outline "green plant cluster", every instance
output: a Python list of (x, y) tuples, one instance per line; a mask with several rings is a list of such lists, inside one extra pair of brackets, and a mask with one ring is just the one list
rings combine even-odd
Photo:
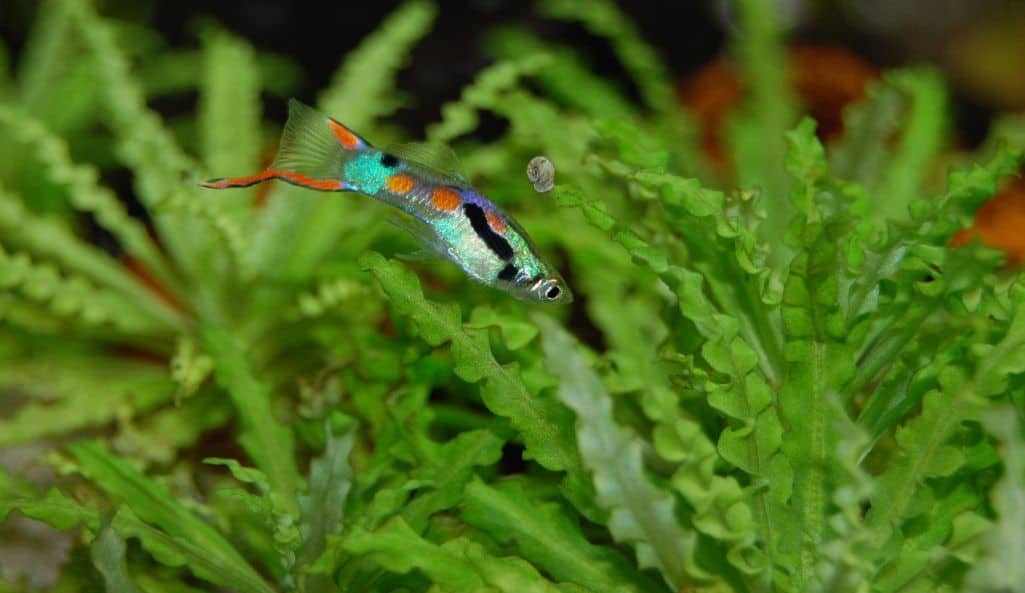
[[(0, 471), (0, 541), (18, 546), (15, 523), (39, 521), (71, 534), (55, 590), (106, 590), (119, 593), (396, 591), (623, 592), (716, 591), (1025, 591), (1025, 281), (983, 245), (948, 248), (948, 238), (1023, 164), (1022, 121), (1003, 119), (979, 153), (952, 151), (944, 81), (929, 68), (889, 72), (847, 116), (844, 138), (824, 147), (787, 86), (783, 40), (766, 1), (738, 1), (741, 34), (731, 44), (749, 89), (726, 127), (733, 173), (716, 175), (703, 162), (692, 123), (678, 107), (664, 67), (611, 0), (543, 0), (542, 17), (574, 21), (608, 42), (631, 78), (637, 100), (591, 72), (579, 54), (510, 27), (488, 37), (495, 58), (422, 135), (455, 145), (476, 185), (511, 212), (556, 261), (579, 297), (570, 310), (528, 305), (466, 280), (453, 265), (397, 260), (416, 246), (387, 222), (387, 208), (359, 196), (315, 193), (282, 184), (218, 194), (197, 188), (198, 178), (256, 172), (278, 129), (263, 120), (261, 94), (287, 96), (299, 75), (294, 66), (211, 24), (202, 29), (200, 50), (169, 49), (147, 29), (99, 16), (87, 0), (48, 0), (16, 69), (0, 51), (0, 448), (42, 444), (50, 478)], [(394, 80), (439, 9), (424, 0), (409, 0), (345, 59), (318, 106), (379, 143), (404, 136), (386, 120), (405, 101)], [(556, 163), (556, 189), (535, 195), (522, 171), (536, 153)], [(149, 102), (198, 90), (196, 115), (163, 121)], [(483, 144), (473, 135), (485, 110), (509, 122), (503, 137)], [(113, 188), (125, 178), (152, 224), (130, 214)], [(4, 593), (29, 586), (0, 548)], [(97, 226), (120, 247), (116, 258), (89, 238)]]

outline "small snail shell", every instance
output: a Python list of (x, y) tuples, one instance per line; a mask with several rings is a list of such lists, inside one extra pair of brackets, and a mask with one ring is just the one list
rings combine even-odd
[(554, 186), (554, 182), (555, 170), (554, 166), (548, 158), (544, 156), (536, 156), (529, 161), (527, 169), (527, 176), (533, 185), (535, 190), (543, 193), (551, 191)]

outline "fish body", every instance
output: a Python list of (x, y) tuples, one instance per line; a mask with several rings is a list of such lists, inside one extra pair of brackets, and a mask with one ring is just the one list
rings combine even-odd
[(289, 114), (277, 157), (269, 169), (248, 177), (214, 179), (203, 183), (204, 187), (218, 189), (245, 187), (272, 179), (277, 179), (319, 191), (357, 192), (384, 202), (408, 214), (413, 220), (402, 225), (424, 243), (427, 250), (456, 263), (470, 277), (487, 285), (505, 290), (519, 298), (538, 302), (567, 303), (573, 298), (565, 282), (555, 269), (541, 257), (522, 227), (485, 196), (470, 185), (451, 150), (441, 145), (408, 144), (379, 149), (339, 122), (293, 99), (289, 104)]

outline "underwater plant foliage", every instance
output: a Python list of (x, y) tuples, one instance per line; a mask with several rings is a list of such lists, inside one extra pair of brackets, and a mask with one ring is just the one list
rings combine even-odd
[[(1025, 282), (999, 252), (975, 243), (952, 249), (948, 238), (1023, 165), (1022, 121), (1008, 119), (976, 154), (952, 153), (944, 81), (928, 68), (888, 72), (847, 115), (845, 136), (824, 147), (785, 81), (782, 37), (763, 0), (738, 1), (741, 30), (731, 49), (750, 86), (727, 128), (732, 172), (712, 171), (655, 53), (610, 0), (539, 2), (541, 16), (574, 21), (608, 41), (637, 90), (638, 102), (592, 72), (572, 48), (549, 45), (516, 28), (496, 31), (489, 42), (496, 59), (418, 136), (454, 145), (475, 184), (516, 217), (565, 273), (578, 299), (570, 308), (530, 305), (475, 284), (446, 262), (404, 262), (414, 243), (387, 221), (388, 209), (360, 196), (311, 192), (283, 184), (216, 193), (198, 188), (199, 178), (258, 171), (278, 126), (263, 121), (261, 93), (288, 96), (297, 67), (211, 25), (202, 30), (200, 50), (167, 48), (149, 31), (100, 16), (86, 0), (44, 2), (20, 62), (0, 65), (0, 451), (41, 443), (49, 478), (0, 471), (0, 592), (26, 590), (30, 579), (6, 554), (26, 521), (46, 523), (71, 551), (37, 559), (55, 566), (56, 589), (128, 592), (418, 591), (603, 592), (716, 591), (1025, 591)], [(317, 107), (373, 139), (407, 139), (387, 119), (405, 100), (394, 80), (416, 42), (430, 33), (437, 6), (410, 0), (345, 58)], [(199, 97), (195, 116), (164, 122), (149, 105), (156, 98), (193, 90)], [(523, 167), (540, 153), (556, 164), (555, 189), (535, 194)], [(483, 143), (473, 136), (484, 110), (509, 122), (502, 137)], [(126, 178), (152, 226), (129, 212), (108, 179)], [(96, 245), (97, 226), (119, 255)]]

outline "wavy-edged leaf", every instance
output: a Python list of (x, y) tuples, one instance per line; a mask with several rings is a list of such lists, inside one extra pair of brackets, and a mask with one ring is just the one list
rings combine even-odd
[(567, 472), (567, 493), (576, 504), (584, 501), (590, 488), (573, 439), (570, 413), (556, 402), (531, 394), (524, 384), (515, 366), (502, 366), (493, 356), (484, 330), (471, 330), (464, 327), (457, 306), (436, 304), (424, 298), (418, 279), (412, 272), (376, 253), (368, 253), (360, 259), (361, 265), (372, 273), (399, 313), (410, 316), (412, 324), (427, 343), (436, 346), (449, 342), (455, 365), (454, 373), (467, 382), (483, 381), (481, 396), (484, 403), (494, 413), (509, 419), (527, 447), (526, 456), (535, 460), (548, 470)]
[(99, 530), (100, 520), (98, 513), (74, 503), (56, 489), (51, 489), (44, 496), (27, 498), (7, 497), (0, 499), (0, 520), (4, 520), (10, 512), (17, 510), (27, 517), (43, 522), (62, 531), (83, 523), (91, 530)]
[(65, 326), (92, 328), (112, 328), (127, 337), (164, 334), (168, 329), (166, 323), (156, 320), (142, 311), (125, 295), (110, 289), (92, 286), (87, 280), (77, 275), (63, 276), (58, 267), (49, 262), (35, 262), (24, 252), (10, 254), (0, 246), (0, 290), (8, 294), (17, 294), (19, 299), (44, 307), (51, 318)]
[(78, 442), (68, 446), (68, 450), (78, 463), (83, 473), (115, 500), (122, 501), (142, 520), (155, 524), (172, 536), (188, 540), (204, 550), (212, 559), (227, 564), (245, 565), (244, 559), (219, 533), (183, 506), (166, 487), (138, 472), (126, 461), (112, 454), (101, 444), (94, 442)]
[(336, 72), (329, 87), (321, 94), (318, 104), (323, 111), (336, 117), (357, 131), (367, 128), (378, 118), (386, 115), (399, 106), (398, 98), (391, 94), (396, 73), (405, 63), (413, 46), (429, 31), (436, 15), (437, 10), (433, 3), (423, 0), (408, 0), (386, 18), (384, 22), (354, 50), (346, 56), (345, 60)]
[[(128, 60), (117, 43), (114, 27), (96, 14), (88, 2), (65, 2), (69, 8), (75, 31), (82, 36), (85, 46), (91, 54), (107, 115), (104, 120), (114, 133), (119, 158), (135, 172), (135, 189), (144, 206), (153, 208), (171, 196), (185, 191), (185, 185), (199, 169), (195, 162), (186, 155), (157, 114), (147, 107), (140, 83), (131, 71)], [(154, 222), (180, 267), (194, 274), (206, 263), (198, 257), (211, 242), (210, 229), (179, 214), (156, 215)], [(199, 189), (190, 189), (190, 195), (198, 195)]]
[[(630, 117), (636, 115), (637, 107), (624, 97), (618, 87), (611, 81), (597, 75), (577, 53), (567, 48), (558, 48), (547, 44), (526, 30), (509, 28), (497, 31), (489, 38), (488, 47), (506, 61), (522, 56), (545, 54), (550, 57), (541, 69), (527, 74), (550, 95), (561, 103), (569, 105), (596, 117)], [(465, 91), (476, 86), (476, 82), (463, 90)]]
[[(209, 464), (226, 466), (235, 479), (256, 489), (256, 494), (241, 488), (222, 489), (217, 492), (221, 495), (239, 501), (263, 524), (268, 533), (272, 536), (274, 549), (278, 555), (272, 569), (278, 568), (285, 572), (291, 571), (296, 563), (296, 552), (302, 543), (302, 534), (287, 506), (278, 494), (272, 490), (264, 473), (257, 469), (244, 466), (234, 459), (208, 458), (203, 461)], [(292, 582), (286, 576), (286, 583)]]
[(577, 523), (557, 504), (531, 499), (518, 482), (506, 482), (491, 487), (478, 479), (466, 486), (466, 502), (462, 516), (467, 523), (496, 535), (500, 541), (514, 541), (523, 557), (544, 570), (559, 581), (573, 583), (592, 591), (656, 591), (661, 585), (652, 581), (635, 569), (614, 550), (587, 542)]
[[(94, 444), (81, 443), (75, 446), (82, 455), (79, 461), (87, 471), (98, 476), (98, 484), (117, 498), (124, 498), (129, 505), (134, 504), (147, 513), (156, 513), (159, 523), (166, 523), (171, 529), (166, 533), (142, 521), (127, 507), (120, 508), (110, 523), (122, 538), (137, 537), (145, 549), (159, 561), (169, 566), (186, 566), (195, 574), (204, 580), (247, 593), (269, 593), (273, 591), (236, 551), (211, 528), (179, 505), (166, 490), (136, 472)], [(0, 499), (0, 522), (13, 510), (62, 530), (81, 524), (96, 533), (102, 528), (101, 513), (73, 502), (54, 488), (43, 497)]]
[(711, 578), (696, 562), (696, 534), (680, 527), (674, 513), (675, 501), (670, 493), (655, 486), (644, 473), (640, 442), (636, 435), (613, 421), (611, 398), (598, 376), (575, 351), (576, 345), (569, 335), (548, 317), (537, 315), (533, 319), (542, 328), (543, 344), (549, 370), (561, 379), (559, 390), (560, 399), (577, 414), (577, 437), (582, 459), (593, 475), (598, 503), (611, 513), (607, 525), (615, 540), (630, 543), (635, 547), (639, 563), (643, 568), (656, 567), (674, 590)]
[(789, 149), (786, 162), (788, 171), (795, 179), (791, 198), (796, 216), (791, 244), (797, 254), (790, 263), (783, 295), (781, 315), (786, 337), (785, 348), (788, 372), (778, 394), (778, 408), (792, 436), (784, 440), (782, 447), (794, 474), (791, 519), (786, 525), (782, 550), (793, 557), (791, 577), (793, 585), (800, 589), (815, 583), (821, 543), (829, 530), (826, 521), (830, 495), (828, 460), (835, 449), (834, 414), (842, 411), (834, 402), (842, 388), (854, 374), (856, 350), (846, 343), (849, 336), (838, 302), (839, 283), (845, 268), (841, 252), (836, 247), (836, 238), (843, 229), (821, 199), (829, 169), (823, 148), (816, 137), (814, 121), (805, 118), (787, 137)]
[[(755, 491), (752, 504), (763, 549), (771, 561), (782, 538), (781, 530), (789, 520), (783, 504), (792, 493), (792, 471), (782, 451), (783, 427), (773, 403), (772, 385), (764, 373), (778, 382), (783, 375), (782, 348), (773, 310), (765, 308), (766, 294), (758, 298), (754, 290), (738, 291), (730, 280), (759, 270), (756, 241), (751, 227), (735, 216), (726, 216), (731, 206), (721, 193), (701, 187), (698, 182), (659, 172), (637, 170), (618, 163), (599, 160), (611, 173), (637, 181), (659, 192), (669, 220), (682, 230), (700, 220), (707, 229), (709, 217), (721, 241), (735, 241), (736, 255), (728, 255), (701, 265), (703, 273), (651, 258), (652, 247), (636, 235), (613, 231), (613, 236), (639, 261), (647, 264), (677, 296), (677, 307), (706, 341), (699, 350), (703, 359), (714, 371), (729, 379), (725, 382), (711, 380), (704, 385), (710, 405), (730, 419), (730, 425), (720, 434), (718, 454), (766, 486)], [(591, 223), (602, 229), (614, 231), (618, 226), (602, 200), (587, 200), (575, 186), (557, 186), (552, 197), (562, 206), (580, 206)], [(713, 248), (703, 241), (694, 241), (692, 259), (709, 253)], [(724, 272), (739, 265), (735, 277)], [(695, 227), (695, 238), (707, 232)], [(739, 285), (750, 287), (750, 282), (737, 281)]]
[(1025, 589), (1025, 566), (1018, 560), (1025, 555), (1025, 532), (1019, 527), (1025, 523), (1025, 425), (1018, 410), (1008, 403), (985, 411), (981, 420), (988, 430), (1001, 441), (1003, 453), (1004, 472), (991, 494), (991, 502), (996, 515), (996, 521), (988, 532), (982, 535), (984, 549), (989, 553), (976, 560), (966, 579), (967, 591), (1004, 591), (1022, 593)]
[(901, 73), (891, 78), (891, 82), (907, 95), (907, 106), (902, 133), (896, 147), (887, 160), (879, 186), (874, 193), (873, 208), (868, 214), (875, 219), (901, 219), (907, 216), (907, 207), (919, 189), (928, 172), (930, 163), (938, 154), (948, 125), (946, 92), (942, 81), (937, 72), (929, 69)]
[[(154, 365), (131, 361), (121, 361), (93, 356), (58, 356), (51, 354), (48, 361), (18, 357), (0, 364), (0, 388), (32, 394), (34, 398), (15, 410), (10, 418), (0, 419), (0, 446), (27, 442), (39, 438), (107, 424), (128, 410), (140, 415), (173, 398), (174, 388), (163, 368)], [(61, 373), (52, 372), (55, 360), (60, 364)]]
[(619, 9), (614, 1), (606, 0), (587, 0), (583, 3), (570, 0), (546, 0), (538, 5), (543, 15), (581, 23), (591, 32), (608, 39), (617, 56), (640, 89), (641, 95), (649, 107), (664, 115), (676, 110), (675, 94), (667, 70), (652, 47), (644, 40), (629, 16)]
[(773, 248), (769, 251), (773, 267), (778, 269), (786, 259), (789, 249), (781, 242), (794, 211), (787, 200), (790, 184), (784, 173), (783, 160), (785, 154), (784, 133), (793, 126), (797, 111), (795, 98), (788, 81), (785, 50), (779, 15), (767, 0), (740, 0), (736, 5), (738, 25), (732, 47), (749, 90), (739, 111), (733, 115), (728, 123), (728, 137), (738, 185), (745, 188), (760, 188), (764, 196), (767, 218), (758, 235)]
[[(197, 118), (201, 137), (200, 152), (208, 170), (217, 175), (230, 176), (244, 175), (258, 170), (262, 144), (260, 129), (261, 106), (259, 100), (261, 81), (253, 49), (247, 42), (223, 30), (215, 29), (203, 33), (203, 81)], [(241, 195), (221, 197), (219, 201), (229, 200), (236, 208), (247, 206), (249, 197), (244, 190)]]
[(493, 556), (482, 545), (464, 537), (454, 539), (442, 545), (436, 545), (419, 536), (400, 519), (396, 518), (374, 532), (358, 531), (346, 538), (346, 549), (351, 553), (368, 556), (392, 572), (404, 573), (417, 569), (443, 590), (461, 591), (493, 590), (511, 593), (527, 592), (536, 593), (557, 593), (560, 589), (542, 577), (533, 566), (519, 558)]
[(172, 308), (155, 293), (131, 276), (126, 268), (113, 258), (91, 245), (75, 237), (67, 226), (55, 219), (35, 215), (26, 210), (16, 198), (0, 190), (0, 230), (9, 244), (19, 246), (35, 254), (53, 259), (66, 270), (79, 274), (100, 285), (106, 290), (115, 291), (122, 296), (124, 308), (131, 307), (140, 314), (150, 318), (152, 323), (165, 326), (164, 332), (184, 328), (185, 321), (180, 313)]
[(402, 508), (401, 515), (412, 528), (421, 531), (427, 527), (429, 518), (439, 512), (455, 508), (464, 501), (466, 485), (470, 482), (475, 470), (493, 465), (501, 459), (503, 440), (488, 430), (473, 430), (462, 433), (440, 446), (430, 448), (427, 456), (431, 459), (426, 468), (414, 472), (412, 479), (421, 481), (427, 486)]
[(457, 553), (432, 543), (419, 536), (400, 518), (395, 518), (375, 531), (356, 530), (345, 538), (345, 548), (349, 553), (368, 557), (390, 571), (404, 573), (417, 569), (425, 573), (432, 581), (446, 590), (461, 591), (477, 590), (483, 586), (483, 581), (468, 561), (461, 558)]
[(496, 102), (502, 94), (518, 86), (521, 78), (542, 70), (550, 61), (545, 54), (533, 54), (519, 59), (501, 61), (489, 66), (476, 75), (474, 81), (463, 89), (459, 100), (447, 103), (442, 108), (442, 120), (428, 127), (426, 136), (433, 142), (449, 142), (462, 135), (473, 131), (479, 125), (478, 110), (487, 107)]
[(280, 502), (292, 517), (298, 518), (299, 510), (296, 495), (301, 482), (294, 459), (294, 439), (291, 431), (280, 424), (273, 414), (271, 403), (272, 390), (270, 386), (262, 382), (254, 375), (246, 354), (238, 340), (226, 328), (210, 325), (202, 327), (203, 344), (213, 359), (217, 382), (230, 396), (242, 423), (242, 430), (238, 440), (255, 463), (266, 475), (271, 488), (279, 498)]
[(884, 542), (893, 531), (901, 529), (914, 497), (925, 479), (950, 475), (965, 462), (962, 452), (947, 441), (964, 420), (977, 419), (987, 399), (1001, 393), (1009, 376), (1025, 372), (1025, 308), (1019, 306), (1003, 336), (993, 345), (979, 344), (972, 349), (968, 362), (974, 369), (952, 365), (941, 370), (938, 376), (939, 388), (927, 393), (922, 401), (922, 412), (898, 430), (896, 438), (901, 450), (880, 477), (873, 508), (865, 520), (875, 533), (877, 542)]
[(168, 566), (185, 566), (198, 577), (211, 583), (242, 592), (251, 593), (273, 593), (273, 589), (244, 561), (234, 562), (210, 553), (208, 549), (185, 537), (169, 535), (138, 519), (129, 508), (121, 507), (112, 523), (116, 532), (126, 539), (132, 537), (138, 538), (143, 548), (159, 562)]
[(467, 327), (473, 329), (480, 329), (488, 327), (494, 327), (500, 329), (506, 345), (509, 349), (514, 350), (524, 347), (532, 341), (538, 334), (537, 327), (528, 322), (517, 319), (510, 315), (505, 315), (490, 307), (483, 306), (475, 308), (470, 314), (470, 322)]
[(102, 576), (108, 593), (141, 593), (141, 589), (133, 582), (127, 573), (125, 558), (126, 547), (124, 541), (110, 525), (102, 527), (90, 547), (90, 552), (93, 565)]
[(32, 156), (44, 166), (42, 170), (47, 179), (65, 190), (69, 202), (75, 208), (92, 215), (100, 225), (115, 236), (126, 253), (137, 259), (165, 283), (180, 293), (180, 286), (164, 257), (150, 238), (144, 225), (132, 217), (111, 190), (98, 183), (99, 172), (92, 166), (74, 163), (69, 156), (66, 142), (28, 114), (9, 106), (0, 105), (0, 124), (18, 141), (27, 145)]
[[(353, 474), (349, 459), (353, 447), (354, 425), (345, 430), (333, 427), (331, 420), (325, 420), (325, 447), (321, 455), (311, 461), (308, 477), (308, 492), (299, 495), (300, 521), (298, 526), (302, 541), (298, 556), (299, 566), (310, 566), (324, 550), (328, 536), (338, 535), (341, 531), (346, 501), (352, 486)], [(332, 579), (321, 575), (304, 575), (300, 589), (313, 593), (337, 590)]]

